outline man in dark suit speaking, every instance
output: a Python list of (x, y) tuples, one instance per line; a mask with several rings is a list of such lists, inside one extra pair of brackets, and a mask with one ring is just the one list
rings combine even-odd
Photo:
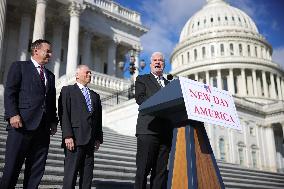
[(87, 87), (87, 85), (91, 80), (91, 72), (86, 65), (79, 65), (76, 74), (76, 84), (63, 87), (58, 102), (59, 110), (59, 114), (62, 130), (62, 139), (63, 137), (62, 145), (64, 148), (65, 153), (64, 168), (64, 172), (63, 189), (71, 189), (75, 187), (78, 171), (80, 176), (79, 184), (79, 188), (86, 189), (91, 188), (94, 165), (94, 151), (98, 150), (103, 141), (102, 124), (102, 110), (100, 96), (92, 90)]
[[(149, 115), (143, 115), (139, 113), (136, 127), (137, 145), (136, 166), (137, 168), (135, 180), (135, 189), (145, 189), (147, 182), (147, 177), (151, 170), (150, 185), (150, 189), (161, 189), (166, 188), (167, 176), (167, 166), (169, 154), (171, 148), (172, 136), (173, 129), (171, 121), (157, 117)], [(136, 78), (135, 87), (135, 98), (138, 105), (142, 104), (145, 101), (163, 87), (169, 83), (163, 76), (163, 71), (165, 66), (164, 61), (164, 57), (162, 53), (158, 52), (154, 52), (151, 57), (151, 65), (150, 63), (151, 74), (141, 75)]]
[(58, 120), (56, 114), (56, 98), (55, 79), (54, 74), (43, 66), (48, 63), (51, 56), (51, 47), (50, 42), (43, 40), (37, 40), (31, 44), (31, 52), (32, 56), (30, 60), (26, 61), (19, 61), (12, 64), (7, 77), (4, 94), (5, 118), (8, 122), (7, 131), (8, 129), (8, 135), (6, 143), (5, 160), (5, 165), (0, 185), (0, 189), (9, 189), (14, 188), (17, 182), (20, 171), (23, 164), (25, 162), (24, 180), (23, 184), (24, 188), (33, 189), (37, 189), (43, 175), (50, 141), (50, 134), (55, 134)]

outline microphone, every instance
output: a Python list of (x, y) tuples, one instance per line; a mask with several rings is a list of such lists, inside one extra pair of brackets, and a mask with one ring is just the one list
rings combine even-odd
[(167, 76), (167, 80), (173, 80), (173, 75), (172, 74), (168, 74)]

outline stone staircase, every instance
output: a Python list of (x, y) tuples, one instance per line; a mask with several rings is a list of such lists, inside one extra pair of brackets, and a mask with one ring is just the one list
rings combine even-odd
[[(132, 189), (135, 175), (136, 138), (135, 137), (118, 134), (106, 127), (104, 127), (104, 143), (100, 148), (99, 152), (95, 153), (95, 163), (93, 184), (93, 188), (100, 189)], [(218, 161), (218, 163), (226, 188), (252, 188), (275, 189), (284, 189), (284, 174), (268, 172), (244, 168), (234, 164), (224, 163)], [(64, 156), (63, 151), (60, 147), (61, 139), (61, 132), (59, 131), (55, 136), (51, 137), (51, 142), (44, 176), (41, 183), (40, 188), (62, 188), (63, 172), (63, 164)], [(0, 178), (2, 174), (4, 163), (5, 143), (7, 135), (5, 128), (6, 124), (3, 119), (3, 97), (0, 97)], [(22, 187), (23, 176), (21, 173), (19, 179), (17, 186), (18, 188)]]

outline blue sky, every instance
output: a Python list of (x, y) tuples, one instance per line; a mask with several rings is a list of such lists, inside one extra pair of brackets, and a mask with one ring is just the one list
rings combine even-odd
[[(147, 66), (141, 73), (142, 74), (149, 72), (149, 58), (152, 52), (156, 51), (160, 51), (164, 53), (166, 58), (166, 71), (169, 72), (171, 68), (169, 62), (171, 53), (178, 42), (180, 33), (184, 25), (189, 18), (206, 4), (206, 0), (113, 0), (115, 1), (123, 6), (139, 12), (141, 14), (142, 24), (150, 29), (148, 33), (142, 36), (141, 40), (143, 48), (143, 52), (141, 54), (140, 59), (145, 59)], [(225, 0), (232, 5), (239, 8), (248, 14), (255, 22), (259, 31), (269, 42), (273, 48), (273, 60), (279, 64), (284, 68), (284, 0)]]

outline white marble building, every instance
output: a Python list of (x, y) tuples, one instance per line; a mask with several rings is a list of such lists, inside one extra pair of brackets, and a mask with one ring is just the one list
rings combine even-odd
[[(273, 49), (267, 40), (260, 34), (253, 20), (244, 12), (236, 8), (231, 6), (223, 0), (207, 0), (207, 4), (199, 11), (191, 17), (185, 25), (181, 32), (179, 42), (173, 52), (171, 58), (172, 69), (171, 73), (176, 76), (182, 76), (212, 85), (221, 89), (230, 91), (233, 94), (238, 113), (243, 129), (241, 132), (221, 127), (217, 125), (207, 125), (206, 128), (216, 158), (223, 161), (254, 169), (284, 172), (284, 146), (283, 142), (284, 128), (284, 73), (277, 63), (273, 62), (271, 58)], [(133, 100), (112, 108), (105, 110), (106, 114), (110, 119), (105, 120), (106, 125), (114, 129), (119, 132), (127, 134), (134, 134), (138, 107)]]
[(62, 85), (74, 82), (74, 72), (78, 64), (87, 64), (94, 72), (91, 87), (95, 87), (104, 96), (129, 88), (131, 81), (123, 79), (123, 72), (118, 68), (119, 62), (127, 62), (130, 50), (136, 57), (136, 64), (138, 64), (139, 58), (139, 53), (142, 49), (140, 39), (140, 37), (149, 30), (141, 24), (140, 14), (124, 7), (111, 0), (6, 0), (1, 0), (0, 6), (0, 84), (5, 84), (7, 73), (12, 62), (19, 60), (26, 60), (30, 58), (29, 47), (30, 43), (36, 39), (40, 38), (49, 40), (53, 45), (53, 58), (48, 67), (55, 74), (57, 81), (57, 88), (60, 89)]
[(207, 4), (189, 19), (182, 30), (180, 35), (180, 39), (171, 56), (172, 69), (171, 73), (178, 76), (184, 76), (202, 82), (206, 83), (224, 90), (228, 90), (234, 96), (241, 123), (243, 126), (243, 131), (239, 132), (211, 125), (206, 128), (216, 157), (227, 162), (236, 163), (246, 166), (265, 170), (284, 171), (284, 146), (283, 142), (284, 124), (284, 72), (277, 63), (273, 62), (271, 58), (273, 49), (269, 43), (258, 31), (257, 27), (252, 19), (244, 12), (236, 8), (231, 6), (223, 0), (207, 0)]

